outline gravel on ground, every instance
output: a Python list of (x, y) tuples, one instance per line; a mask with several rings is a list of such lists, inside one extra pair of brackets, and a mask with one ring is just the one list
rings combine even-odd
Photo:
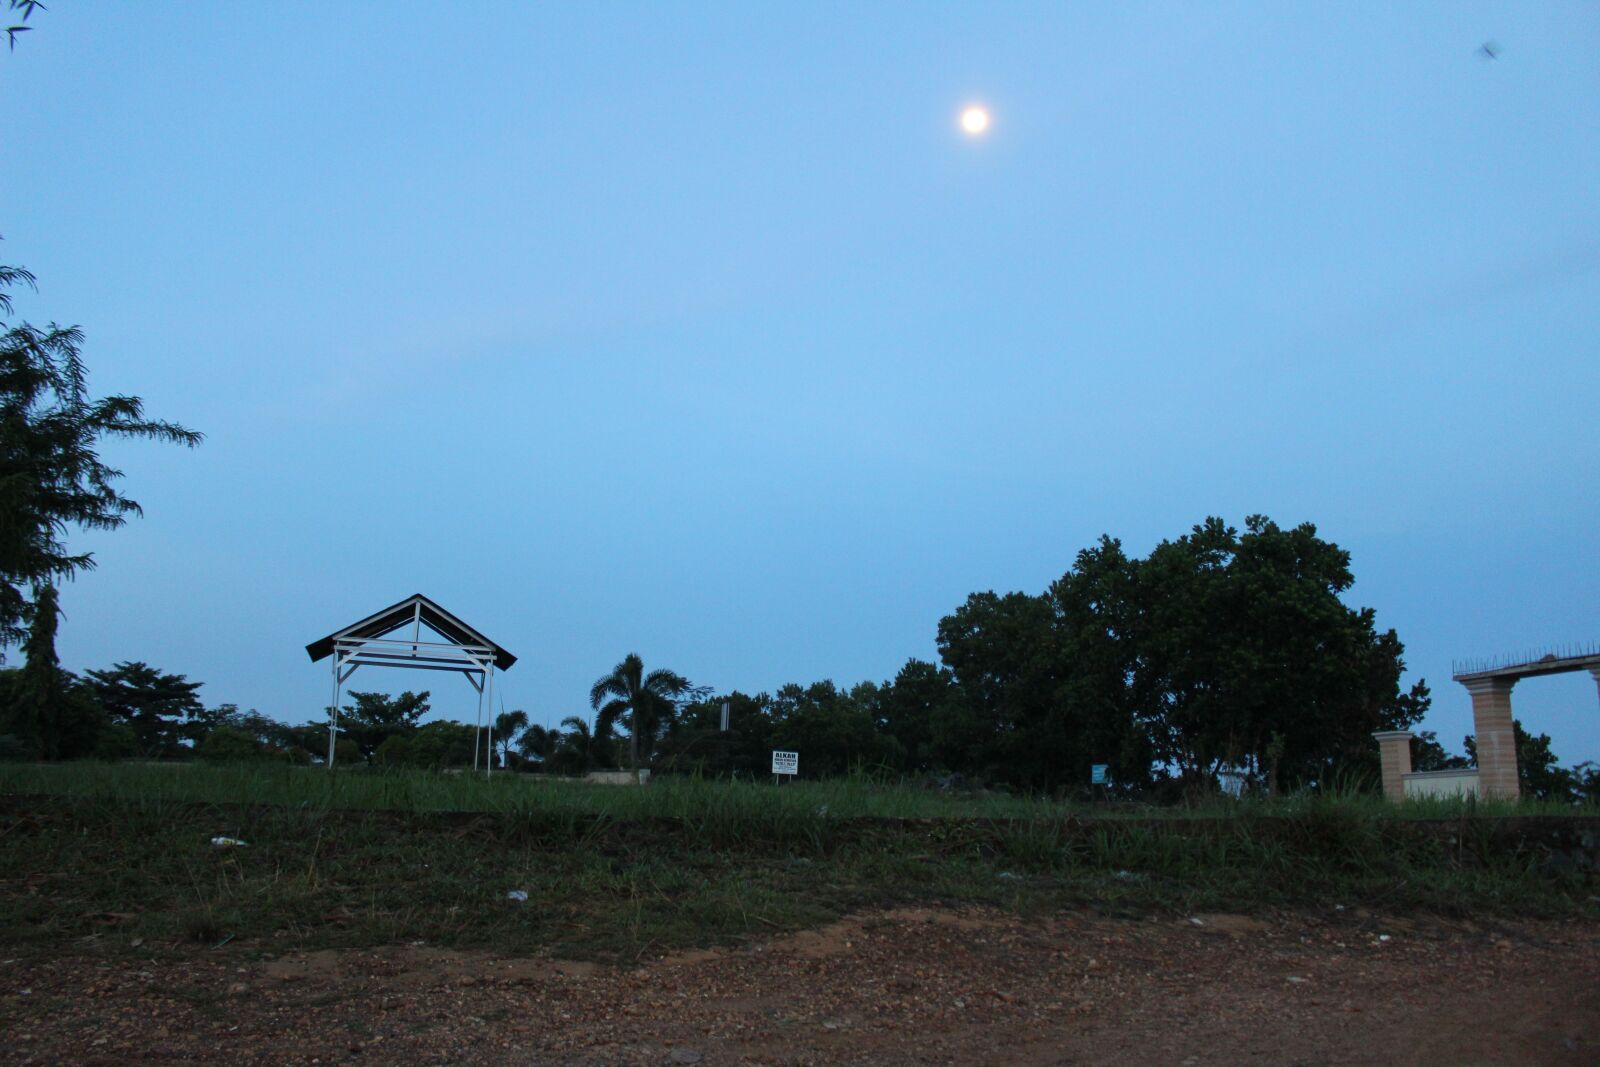
[(365, 950), (274, 953), (271, 943), (152, 952), (14, 949), (0, 963), (0, 1063), (512, 1064), (1231, 1064), (1600, 1064), (1600, 922), (1469, 922), (1378, 916), (1354, 909), (1257, 917), (1218, 915), (1116, 919), (1080, 912), (1028, 919), (992, 910), (903, 910), (855, 916), (827, 927), (746, 945), (605, 964), (440, 949), (419, 944)]

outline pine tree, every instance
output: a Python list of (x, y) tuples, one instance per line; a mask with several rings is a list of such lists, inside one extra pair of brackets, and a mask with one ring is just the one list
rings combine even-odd
[[(203, 435), (173, 423), (145, 418), (140, 398), (118, 395), (93, 400), (88, 393), (86, 368), (80, 356), (83, 334), (77, 326), (38, 329), (24, 322), (6, 329), (0, 326), (0, 455), (0, 648), (23, 640), (34, 607), (24, 590), (51, 590), (55, 583), (94, 566), (92, 554), (68, 552), (64, 539), (69, 527), (110, 531), (141, 512), (139, 505), (115, 487), (123, 473), (102, 462), (96, 448), (103, 436), (144, 438), (196, 446)], [(6, 289), (35, 283), (26, 269), (0, 266), (0, 313), (9, 316), (13, 307)]]

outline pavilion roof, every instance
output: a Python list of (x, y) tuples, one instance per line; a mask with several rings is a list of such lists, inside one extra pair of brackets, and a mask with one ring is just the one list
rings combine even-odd
[(456, 644), (485, 646), (493, 650), (497, 669), (507, 670), (516, 662), (517, 657), (424, 595), (418, 593), (307, 645), (306, 649), (313, 663), (333, 653), (337, 640), (364, 640), (381, 638), (418, 620), (447, 640)]

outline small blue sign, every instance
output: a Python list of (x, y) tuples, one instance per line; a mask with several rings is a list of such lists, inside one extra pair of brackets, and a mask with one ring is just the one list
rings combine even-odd
[(1091, 771), (1091, 783), (1094, 785), (1105, 785), (1107, 781), (1108, 764), (1093, 764)]

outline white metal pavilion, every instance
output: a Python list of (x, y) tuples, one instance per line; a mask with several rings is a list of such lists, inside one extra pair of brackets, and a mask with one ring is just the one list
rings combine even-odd
[[(330, 770), (334, 763), (339, 704), (344, 683), (362, 665), (446, 671), (462, 674), (478, 693), (478, 703), (473, 766), (477, 770), (479, 741), (483, 731), (485, 697), (490, 701), (490, 726), (486, 770), (493, 769), (492, 707), (494, 670), (507, 671), (518, 658), (425, 596), (416, 594), (305, 646), (313, 663), (332, 656), (333, 695), (327, 765)], [(439, 640), (422, 640), (424, 627)], [(396, 635), (410, 629), (409, 637)]]

